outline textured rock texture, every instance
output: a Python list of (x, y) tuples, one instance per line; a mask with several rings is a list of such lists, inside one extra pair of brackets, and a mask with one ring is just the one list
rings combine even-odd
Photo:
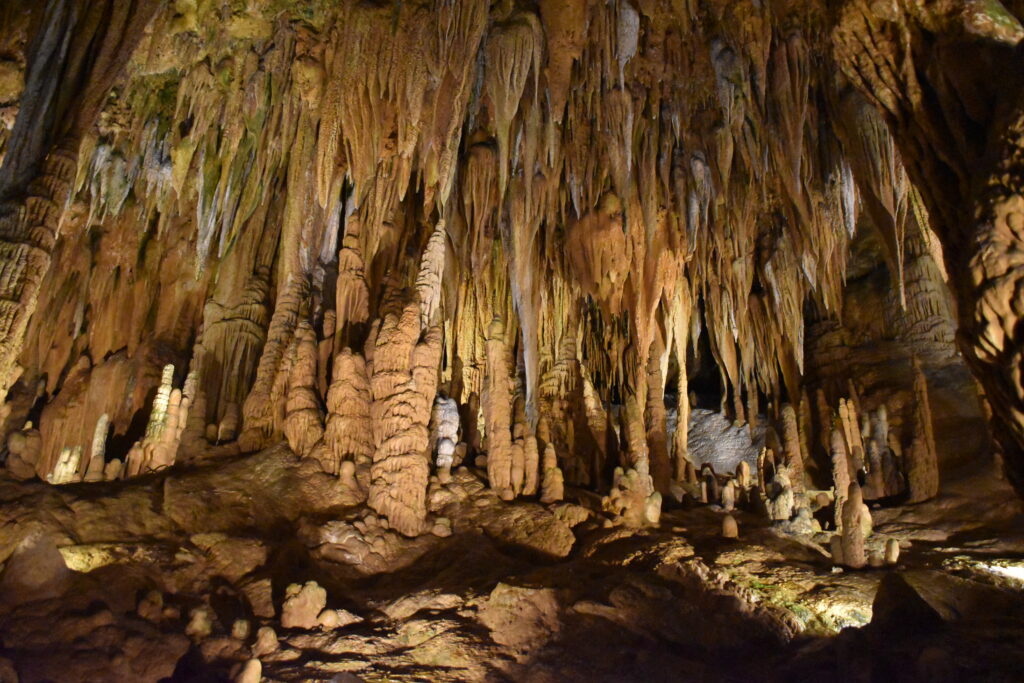
[[(1021, 640), (1016, 615), (996, 624), (973, 608), (1009, 595), (1022, 547), (1008, 483), (1024, 491), (1024, 268), (1024, 4), (1019, 0), (614, 0), (175, 0), (0, 0), (0, 656), (0, 680), (303, 680), (355, 676), (438, 680), (693, 679), (868, 680), (1001, 677)], [(904, 614), (935, 640), (926, 644), (898, 624)], [(881, 579), (886, 564), (904, 570), (906, 580)]]

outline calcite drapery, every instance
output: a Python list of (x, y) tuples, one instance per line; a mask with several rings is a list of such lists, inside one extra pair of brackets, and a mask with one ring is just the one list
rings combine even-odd
[(110, 89), (142, 37), (143, 32), (160, 7), (156, 2), (109, 0), (69, 0), (48, 5), (31, 49), (25, 99), (15, 125), (15, 136), (0, 168), (0, 255), (3, 273), (3, 289), (0, 293), (0, 398), (4, 398), (17, 377), (16, 362), (30, 318), (35, 310), (39, 288), (48, 269), (63, 212), (73, 188), (81, 138), (93, 124)]
[(255, 382), (242, 407), (243, 425), (238, 444), (245, 451), (256, 450), (271, 441), (274, 434), (280, 434), (283, 427), (284, 408), (283, 401), (290, 373), (290, 359), (287, 355), (295, 330), (301, 319), (302, 304), (306, 291), (306, 284), (297, 276), (289, 279), (279, 298), (270, 322), (267, 338), (257, 371)]

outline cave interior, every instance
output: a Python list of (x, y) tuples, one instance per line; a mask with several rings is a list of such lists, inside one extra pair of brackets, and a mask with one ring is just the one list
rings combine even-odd
[(1024, 640), (1024, 0), (0, 0), (0, 683), (56, 681), (1017, 681)]

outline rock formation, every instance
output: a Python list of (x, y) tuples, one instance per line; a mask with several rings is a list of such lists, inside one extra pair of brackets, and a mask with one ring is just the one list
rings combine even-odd
[(34, 428), (32, 422), (27, 422), (23, 429), (11, 432), (7, 439), (7, 447), (8, 453), (6, 465), (8, 472), (17, 479), (29, 479), (35, 476), (36, 468), (42, 449), (42, 439), (39, 430)]
[(558, 464), (554, 446), (548, 443), (545, 448), (541, 467), (542, 471), (540, 494), (540, 502), (545, 503), (551, 503), (561, 501), (564, 496), (564, 476)]
[(314, 581), (309, 581), (303, 585), (292, 584), (287, 587), (281, 613), (281, 625), (285, 628), (313, 629), (319, 625), (319, 616), (326, 606), (327, 600), (327, 592)]
[(368, 466), (372, 459), (374, 447), (370, 414), (372, 400), (365, 360), (362, 355), (345, 348), (335, 356), (333, 366), (333, 379), (327, 394), (327, 409), (328, 413), (324, 438), (331, 455), (327, 471), (339, 473), (343, 462), (351, 461), (358, 467)]
[(511, 415), (512, 399), (505, 338), (505, 326), (499, 318), (489, 324), (487, 340), (487, 385), (482, 402), (485, 425), (488, 479), (492, 488), (505, 500), (511, 500), (515, 495), (512, 482), (513, 459), (511, 433)]
[(460, 420), (457, 403), (452, 399), (438, 396), (435, 400), (431, 416), (431, 444), (436, 455), (435, 464), (441, 476), (448, 479), (454, 462), (454, 454), (459, 438)]
[(927, 382), (919, 362), (914, 362), (914, 397), (912, 426), (913, 434), (911, 443), (904, 453), (906, 464), (906, 476), (911, 502), (921, 502), (937, 495), (939, 490), (939, 473), (932, 424), (931, 410), (929, 406)]
[[(1024, 493), (1024, 268), (1024, 4), (1019, 0), (729, 2), (725, 0), (517, 0), (299, 1), (0, 0), (0, 610), (0, 680), (306, 680), (344, 676), (476, 680), (653, 679), (675, 670), (697, 677), (808, 679), (1013, 678), (1019, 542), (1009, 531), (1021, 511), (1008, 487)], [(899, 576), (871, 570), (900, 564)]]
[(835, 515), (834, 520), (836, 528), (842, 528), (842, 512), (851, 482), (846, 447), (846, 442), (841, 431), (837, 428), (832, 431), (830, 454), (832, 466), (832, 475), (834, 494)]
[(84, 474), (83, 481), (89, 482), (102, 481), (104, 477), (104, 470), (106, 466), (105, 453), (107, 434), (109, 423), (109, 417), (104, 413), (97, 422)]
[[(295, 453), (303, 457), (313, 456), (316, 451), (323, 446), (324, 422), (317, 387), (317, 376), (318, 352), (314, 332), (309, 324), (304, 321), (297, 326), (290, 353), (293, 357), (289, 361), (290, 370), (287, 379), (283, 432), (290, 446)], [(326, 472), (334, 469), (332, 462), (321, 460)]]
[(661, 494), (654, 490), (653, 478), (642, 469), (628, 469), (616, 468), (611, 491), (602, 501), (602, 508), (612, 515), (615, 521), (629, 527), (657, 526), (660, 520), (662, 500)]
[(866, 541), (872, 530), (872, 518), (869, 510), (863, 501), (863, 494), (860, 486), (855, 482), (850, 482), (842, 507), (842, 521), (838, 544), (834, 539), (832, 545), (834, 563), (857, 569), (863, 568), (867, 563)]
[(186, 426), (192, 398), (196, 389), (196, 379), (192, 373), (185, 380), (183, 389), (173, 388), (175, 367), (167, 364), (163, 370), (161, 381), (152, 405), (144, 437), (132, 446), (126, 458), (124, 466), (124, 476), (130, 477), (170, 467), (174, 464), (182, 435)]

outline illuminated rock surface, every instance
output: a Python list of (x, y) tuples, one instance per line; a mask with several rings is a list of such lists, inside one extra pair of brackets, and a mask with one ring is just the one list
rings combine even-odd
[(1024, 63), (1021, 1), (671, 0), (174, 0), (0, 0), (0, 680), (922, 680), (1017, 679), (1024, 640), (1024, 512), (1014, 490), (1024, 493)]

